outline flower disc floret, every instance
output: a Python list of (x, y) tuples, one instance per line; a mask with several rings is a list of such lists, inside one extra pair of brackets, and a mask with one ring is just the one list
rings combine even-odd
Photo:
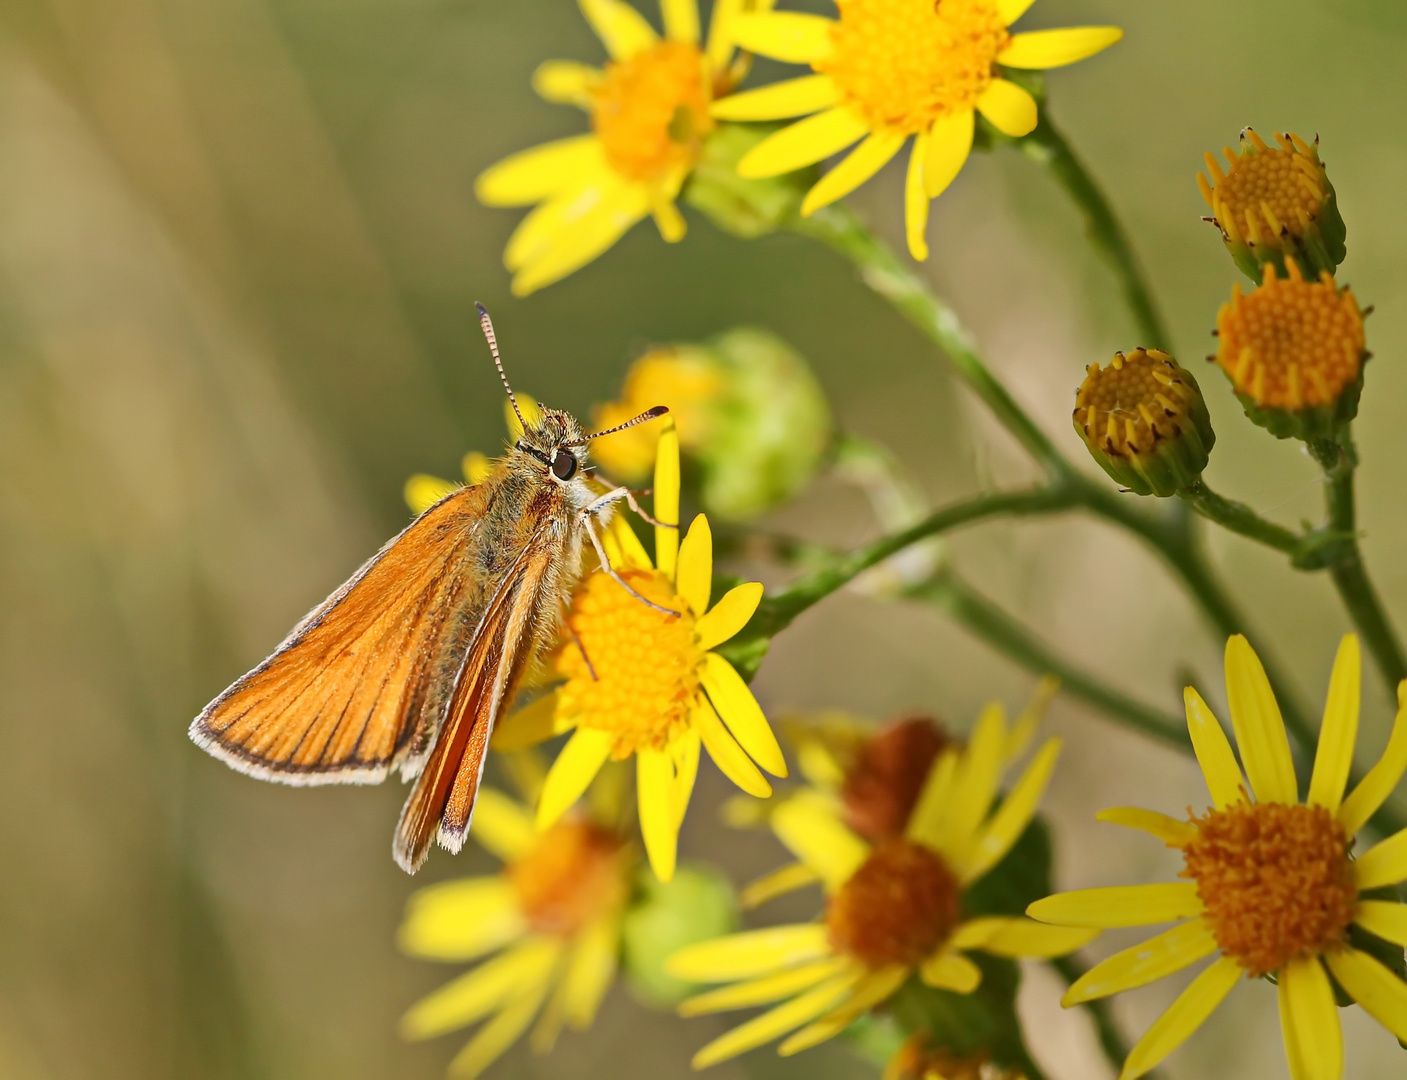
[(1357, 896), (1344, 828), (1323, 806), (1238, 803), (1193, 819), (1195, 834), (1183, 848), (1185, 867), (1181, 875), (1194, 880), (1217, 946), (1255, 977), (1273, 972), (1297, 958), (1339, 946), (1354, 915)]
[(605, 574), (590, 575), (574, 603), (568, 623), (579, 647), (569, 646), (559, 656), (556, 669), (568, 680), (558, 693), (559, 710), (577, 717), (578, 726), (607, 732), (613, 737), (611, 756), (620, 760), (643, 748), (661, 750), (688, 727), (691, 710), (699, 694), (703, 651), (697, 646), (694, 617), (665, 576), (654, 570), (634, 569), (621, 574), (631, 587), (649, 600), (679, 614), (671, 616), (644, 604)]
[(850, 956), (872, 969), (894, 964), (917, 965), (946, 941), (961, 919), (959, 881), (937, 853), (926, 846), (897, 838), (877, 847), (851, 878), (846, 881), (829, 902), (826, 921), (831, 945), (838, 953)]
[(812, 63), (815, 71), (831, 76), (839, 90), (841, 101), (859, 110), (871, 128), (886, 128), (913, 134), (926, 130), (939, 118), (971, 110), (993, 80), (995, 59), (1012, 37), (990, 0), (853, 0), (838, 0), (839, 20), (831, 30), (832, 55)]
[(703, 55), (697, 46), (685, 42), (664, 40), (628, 59), (606, 64), (602, 78), (590, 91), (590, 121), (610, 164), (623, 176), (640, 181), (658, 181), (679, 170), (689, 170), (697, 160), (703, 139), (715, 125), (709, 114), (709, 96), (704, 81)]
[(538, 933), (572, 935), (623, 903), (627, 890), (622, 871), (622, 841), (616, 833), (582, 819), (555, 823), (528, 852), (504, 868), (529, 926)]

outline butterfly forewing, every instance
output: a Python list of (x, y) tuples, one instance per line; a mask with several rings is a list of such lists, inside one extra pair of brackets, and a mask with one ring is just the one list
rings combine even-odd
[(380, 781), (394, 764), (407, 764), (412, 770), (433, 736), (487, 596), (472, 569), (488, 489), (482, 486), (457, 490), (423, 514), (299, 624), (274, 654), (213, 701), (191, 725), (194, 741), (241, 770), (263, 778), (298, 784)]

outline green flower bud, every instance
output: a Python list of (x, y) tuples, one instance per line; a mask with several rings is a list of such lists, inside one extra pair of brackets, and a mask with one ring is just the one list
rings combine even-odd
[(1260, 281), (1264, 264), (1272, 264), (1285, 274), (1287, 258), (1293, 259), (1315, 276), (1324, 271), (1332, 274), (1345, 257), (1346, 227), (1338, 211), (1336, 195), (1317, 153), (1318, 142), (1309, 144), (1295, 134), (1275, 134), (1279, 147), (1271, 148), (1250, 127), (1242, 131), (1239, 154), (1224, 147), (1229, 166), (1225, 173), (1211, 152), (1205, 155), (1209, 175), (1198, 174), (1198, 185), (1213, 215), (1209, 220), (1220, 229), (1223, 241), (1238, 267), (1254, 281)]
[(650, 872), (641, 872), (637, 881), (638, 895), (626, 912), (622, 925), (622, 967), (634, 993), (648, 1003), (660, 1007), (672, 1007), (693, 991), (695, 985), (667, 974), (664, 969), (664, 959), (682, 947), (731, 933), (737, 927), (736, 904), (732, 886), (722, 874), (712, 868), (693, 864), (679, 867), (671, 881), (663, 884)]
[(1116, 353), (1107, 369), (1092, 363), (1078, 392), (1072, 421), (1095, 459), (1116, 482), (1138, 494), (1168, 497), (1197, 480), (1206, 466), (1215, 438), (1206, 406), (1195, 379), (1165, 352), (1137, 349), (1128, 354)]
[(816, 178), (814, 167), (767, 179), (745, 179), (737, 175), (737, 162), (752, 148), (779, 129), (780, 125), (720, 123), (704, 142), (702, 151), (683, 193), (686, 202), (704, 214), (721, 230), (746, 239), (751, 239), (776, 231), (787, 221), (798, 216), (803, 197)]

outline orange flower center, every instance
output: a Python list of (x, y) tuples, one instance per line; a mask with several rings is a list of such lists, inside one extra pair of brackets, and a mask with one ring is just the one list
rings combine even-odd
[(934, 952), (950, 935), (960, 921), (960, 887), (956, 878), (936, 853), (924, 846), (900, 839), (883, 842), (829, 901), (826, 918), (830, 941), (835, 949), (874, 969), (894, 963), (916, 965)]
[(1306, 282), (1293, 260), (1286, 259), (1289, 278), (1279, 279), (1273, 265), (1266, 265), (1263, 285), (1246, 296), (1235, 286), (1231, 303), (1222, 306), (1217, 322), (1218, 338), (1217, 364), (1231, 377), (1238, 392), (1251, 397), (1258, 406), (1294, 411), (1336, 403), (1344, 388), (1359, 377), (1366, 341), (1361, 315), (1350, 291), (1339, 289), (1326, 271), (1317, 282)]
[(841, 91), (841, 101), (858, 109), (872, 129), (889, 128), (912, 134), (926, 129), (938, 118), (974, 108), (977, 99), (993, 80), (995, 58), (1011, 38), (992, 0), (837, 0), (840, 18), (832, 32), (833, 50), (830, 56), (813, 64), (814, 70), (831, 76)]
[(696, 162), (704, 138), (715, 125), (709, 114), (709, 93), (704, 77), (704, 59), (697, 46), (675, 41), (662, 41), (627, 60), (608, 62), (602, 80), (592, 89), (591, 124), (612, 167), (629, 179), (650, 182), (665, 180), (672, 172), (681, 175)]
[(845, 822), (858, 834), (873, 843), (901, 836), (926, 780), (930, 766), (939, 753), (954, 742), (934, 720), (914, 717), (890, 725), (862, 745), (844, 779), (841, 794)]
[(1283, 229), (1296, 238), (1303, 238), (1323, 207), (1325, 192), (1322, 168), (1309, 146), (1295, 136), (1277, 135), (1281, 148), (1271, 148), (1248, 128), (1246, 134), (1254, 149), (1240, 155), (1225, 151), (1231, 166), (1223, 176), (1210, 154), (1207, 162), (1215, 184), (1209, 186), (1211, 207), (1219, 225), (1235, 238), (1246, 236), (1253, 243), (1274, 243)]
[(1344, 828), (1321, 806), (1239, 803), (1192, 820), (1197, 834), (1183, 848), (1185, 866), (1181, 876), (1193, 879), (1218, 947), (1255, 977), (1277, 971), (1288, 961), (1339, 945), (1354, 913), (1357, 897)]
[(627, 892), (621, 857), (622, 845), (619, 838), (604, 829), (582, 821), (564, 820), (547, 830), (528, 853), (504, 868), (533, 931), (568, 936), (623, 903)]
[(1126, 457), (1152, 451), (1162, 439), (1179, 437), (1189, 422), (1185, 405), (1196, 393), (1183, 377), (1184, 373), (1166, 353), (1136, 349), (1131, 354), (1116, 353), (1108, 367), (1103, 369), (1095, 362), (1087, 368), (1087, 375), (1078, 392), (1074, 420), (1089, 440), (1098, 444), (1107, 454)]
[(642, 603), (603, 572), (592, 573), (577, 592), (568, 621), (579, 647), (569, 639), (559, 655), (556, 668), (568, 681), (558, 692), (559, 715), (577, 717), (578, 726), (606, 731), (614, 735), (613, 757), (626, 758), (640, 748), (662, 749), (690, 724), (691, 712), (700, 695), (699, 670), (704, 656), (696, 642), (693, 616), (664, 575), (654, 570), (626, 570), (621, 575), (640, 595), (681, 614), (670, 617)]

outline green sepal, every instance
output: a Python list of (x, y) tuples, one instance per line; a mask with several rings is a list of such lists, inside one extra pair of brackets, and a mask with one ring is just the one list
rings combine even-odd
[(683, 199), (724, 231), (745, 239), (753, 239), (776, 231), (799, 215), (802, 198), (818, 177), (818, 169), (811, 167), (771, 178), (750, 179), (737, 176), (737, 164), (744, 155), (785, 124), (742, 124), (720, 123), (704, 142), (701, 154), (683, 191)]
[(1298, 410), (1290, 410), (1258, 406), (1249, 395), (1236, 390), (1236, 396), (1249, 420), (1281, 439), (1295, 438), (1308, 443), (1336, 440), (1341, 430), (1356, 418), (1363, 388), (1363, 377), (1368, 357), (1365, 356), (1356, 379), (1345, 386), (1334, 403)]

